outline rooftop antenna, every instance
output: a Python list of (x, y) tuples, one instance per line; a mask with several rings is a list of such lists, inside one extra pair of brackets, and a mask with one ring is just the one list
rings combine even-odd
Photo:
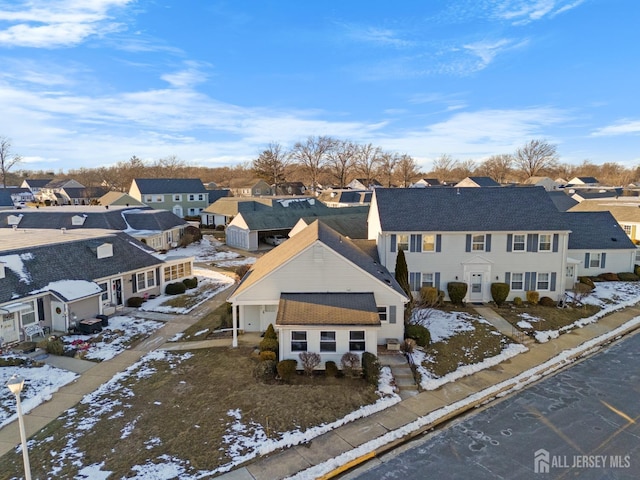
[(457, 191), (457, 195), (460, 195), (460, 189), (458, 186)]

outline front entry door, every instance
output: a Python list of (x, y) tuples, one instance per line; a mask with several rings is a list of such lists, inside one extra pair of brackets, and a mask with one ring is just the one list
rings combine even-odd
[(470, 293), (469, 297), (471, 302), (483, 302), (483, 274), (478, 272), (474, 273), (471, 273), (470, 289)]
[(2, 322), (0, 325), (0, 338), (2, 338), (2, 341), (0, 341), (0, 345), (12, 342), (19, 341), (19, 331), (17, 327), (17, 317), (16, 313), (8, 313), (0, 316), (0, 321)]
[(52, 327), (52, 330), (58, 332), (66, 332), (69, 327), (66, 321), (65, 307), (64, 303), (57, 301), (52, 300), (51, 303)]
[(116, 306), (123, 306), (122, 287), (122, 279), (119, 278), (112, 280), (112, 297), (114, 302)]

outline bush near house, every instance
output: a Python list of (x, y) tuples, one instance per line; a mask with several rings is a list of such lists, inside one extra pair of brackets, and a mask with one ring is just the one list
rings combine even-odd
[(526, 299), (529, 304), (533, 305), (537, 305), (539, 301), (539, 292), (535, 291), (527, 291), (526, 294)]
[(462, 282), (449, 282), (447, 285), (447, 291), (449, 295), (450, 299), (453, 304), (462, 304), (465, 297), (467, 293), (468, 287), (466, 283)]
[(547, 296), (542, 296), (539, 300), (538, 304), (541, 306), (548, 307), (553, 307), (557, 306), (557, 303), (551, 298)]
[(264, 350), (259, 353), (259, 357), (260, 361), (271, 361), (271, 360), (275, 362), (277, 357), (275, 352), (268, 350)]
[(362, 363), (363, 373), (366, 380), (369, 384), (377, 386), (379, 378), (380, 372), (380, 364), (377, 357), (369, 352), (364, 352), (362, 355)]
[(257, 381), (261, 381), (266, 383), (274, 380), (276, 371), (276, 363), (275, 359), (262, 361), (257, 364), (254, 369), (253, 374)]
[(517, 307), (522, 306), (523, 302), (522, 298), (520, 297), (514, 297), (513, 302), (513, 304)]
[(435, 307), (441, 305), (444, 299), (444, 292), (434, 287), (422, 287), (420, 290), (420, 297), (422, 305), (429, 307)]
[(598, 278), (603, 281), (619, 281), (619, 277), (616, 273), (608, 272), (606, 273), (602, 273), (598, 275)]
[(640, 276), (635, 273), (629, 272), (619, 272), (617, 275), (620, 281), (638, 281), (640, 280)]
[(135, 296), (127, 299), (127, 306), (137, 308), (141, 306), (144, 302), (144, 298)]
[(409, 324), (405, 326), (405, 337), (412, 339), (416, 342), (416, 344), (422, 347), (428, 347), (431, 342), (431, 338), (429, 330), (425, 327), (421, 325), (415, 324)]
[(593, 289), (595, 288), (595, 284), (593, 280), (589, 277), (585, 276), (579, 276), (578, 279), (579, 283), (585, 284), (586, 285)]
[(296, 372), (297, 366), (297, 361), (292, 359), (284, 360), (277, 363), (276, 368), (279, 376), (283, 381), (288, 382), (292, 379)]
[(495, 302), (497, 306), (501, 306), (506, 300), (509, 294), (510, 288), (509, 284), (500, 282), (496, 282), (491, 284), (491, 293), (493, 301)]
[(633, 274), (634, 273), (639, 276), (640, 279), (640, 265), (636, 265), (634, 266), (634, 270)]
[(194, 278), (187, 278), (182, 281), (187, 289), (192, 289), (197, 287), (198, 285), (198, 281), (197, 277), (192, 277)]
[(336, 363), (333, 361), (327, 361), (325, 364), (325, 375), (329, 377), (337, 377), (339, 373), (339, 370)]
[(303, 366), (303, 369), (306, 375), (312, 376), (315, 369), (321, 362), (321, 358), (319, 354), (314, 352), (302, 352), (298, 355)]
[(186, 287), (184, 283), (180, 282), (175, 282), (173, 283), (168, 283), (165, 288), (165, 294), (170, 295), (175, 295), (182, 294), (186, 292)]
[(350, 376), (354, 376), (359, 373), (360, 365), (360, 361), (359, 356), (351, 352), (347, 352), (342, 356), (341, 361), (342, 370), (344, 374)]

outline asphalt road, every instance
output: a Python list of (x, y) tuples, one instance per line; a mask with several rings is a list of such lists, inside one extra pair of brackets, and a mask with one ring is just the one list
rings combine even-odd
[[(640, 334), (636, 334), (569, 368), (491, 406), (466, 415), (440, 430), (433, 432), (350, 473), (343, 478), (351, 479), (516, 479), (547, 478), (640, 479), (640, 358)], [(539, 461), (534, 466), (534, 456)]]

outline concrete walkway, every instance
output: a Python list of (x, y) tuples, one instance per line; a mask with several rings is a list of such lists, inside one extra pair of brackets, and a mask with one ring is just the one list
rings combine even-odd
[[(396, 439), (381, 447), (373, 448), (358, 459), (337, 468), (321, 478), (331, 478), (362, 462), (391, 449), (422, 433), (495, 397), (496, 390), (484, 396), (477, 394), (504, 381), (507, 385), (500, 391), (505, 391), (520, 383), (514, 377), (551, 360), (563, 351), (577, 347), (588, 341), (622, 326), (631, 319), (640, 315), (640, 309), (636, 306), (609, 315), (592, 324), (574, 330), (546, 343), (530, 345), (530, 350), (493, 367), (444, 385), (436, 390), (421, 392), (383, 411), (347, 424), (318, 437), (308, 443), (266, 456), (220, 477), (226, 480), (273, 480), (286, 478), (313, 466), (332, 459), (344, 453), (399, 429), (437, 410), (474, 395), (473, 402), (452, 410), (445, 416), (407, 434), (398, 434)], [(631, 332), (639, 327), (630, 327), (624, 334)], [(540, 371), (540, 375), (548, 372), (544, 371)]]

